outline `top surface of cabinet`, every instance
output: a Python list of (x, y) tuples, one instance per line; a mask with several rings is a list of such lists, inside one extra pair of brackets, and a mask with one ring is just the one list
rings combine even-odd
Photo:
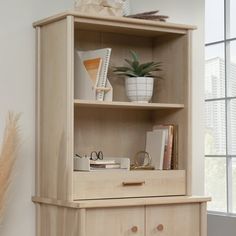
[[(181, 24), (177, 24), (166, 22), (162, 22), (147, 20), (136, 19), (123, 17), (113, 17), (103, 16), (87, 15), (81, 14), (75, 11), (67, 11), (44, 19), (36, 22), (32, 25), (35, 27), (39, 27), (65, 18), (68, 16), (73, 16), (74, 18), (75, 25), (82, 29), (100, 30), (112, 32), (114, 29), (118, 33), (141, 34), (149, 36), (165, 33), (186, 34), (188, 30), (192, 30), (196, 29), (196, 26), (187, 25)], [(91, 25), (97, 25), (95, 27)]]

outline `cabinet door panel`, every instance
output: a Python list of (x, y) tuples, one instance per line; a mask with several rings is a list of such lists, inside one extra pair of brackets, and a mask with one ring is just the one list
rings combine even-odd
[(146, 236), (200, 236), (200, 204), (178, 204), (174, 205), (151, 206), (146, 208)]
[(91, 209), (87, 210), (86, 217), (86, 236), (140, 236), (144, 236), (144, 225), (145, 221), (144, 216), (144, 207), (131, 207), (129, 208), (113, 208), (95, 209)]

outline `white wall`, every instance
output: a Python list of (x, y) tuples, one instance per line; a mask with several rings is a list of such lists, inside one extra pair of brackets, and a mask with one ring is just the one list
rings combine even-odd
[(193, 147), (192, 151), (193, 159), (193, 194), (199, 195), (204, 193), (204, 133), (204, 122), (203, 118), (204, 112), (204, 28), (205, 0), (147, 0), (131, 0), (131, 8), (133, 12), (138, 12), (150, 10), (160, 10), (160, 14), (171, 16), (170, 17), (169, 21), (173, 22), (197, 25), (198, 30), (194, 31), (193, 36), (193, 70), (192, 93), (192, 107), (193, 111), (192, 113), (193, 131), (192, 129)]
[[(35, 97), (34, 58), (35, 54), (34, 49), (34, 31), (31, 25), (32, 22), (45, 16), (50, 15), (62, 10), (73, 8), (73, 0), (52, 0), (48, 1), (44, 0), (24, 0), (20, 1), (14, 0), (11, 1), (3, 0), (0, 3), (0, 86), (0, 138), (2, 136), (5, 118), (8, 110), (18, 111), (22, 113), (21, 122), (21, 132), (22, 142), (19, 161), (15, 173), (15, 178), (11, 192), (8, 201), (9, 203), (5, 220), (0, 228), (0, 236), (13, 236), (18, 235), (31, 236), (35, 235), (34, 205), (30, 202), (34, 191), (34, 108)], [(194, 168), (193, 174), (194, 176), (193, 187), (194, 193), (199, 194), (203, 193), (203, 127), (202, 123), (203, 105), (203, 87), (204, 83), (203, 68), (203, 52), (204, 54), (203, 42), (204, 0), (180, 0), (176, 1), (170, 0), (132, 0), (132, 10), (135, 12), (156, 9), (160, 9), (162, 13), (171, 16), (170, 21), (198, 25), (199, 29), (194, 34), (194, 45), (193, 96), (193, 140), (195, 144), (193, 148), (194, 158), (193, 164)]]
[(72, 8), (73, 4), (73, 0), (52, 0), (48, 1), (44, 0), (25, 0), (17, 1), (1, 0), (0, 3), (0, 92), (0, 137), (2, 137), (5, 120), (8, 110), (16, 111), (22, 113), (20, 125), (21, 129), (21, 137), (22, 141), (20, 151), (20, 158), (17, 164), (13, 186), (8, 200), (7, 213), (2, 225), (0, 227), (0, 236), (14, 236), (18, 235), (31, 236), (35, 235), (35, 217), (34, 206), (31, 201), (31, 197), (34, 192), (34, 144), (35, 96), (35, 84), (34, 61), (35, 55), (34, 30), (32, 27), (32, 22), (38, 19), (65, 9)]

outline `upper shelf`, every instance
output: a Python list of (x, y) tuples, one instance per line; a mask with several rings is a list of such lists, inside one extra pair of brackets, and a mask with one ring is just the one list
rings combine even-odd
[(113, 102), (99, 101), (92, 101), (77, 99), (75, 99), (74, 102), (75, 105), (79, 107), (85, 107), (104, 108), (116, 108), (135, 109), (149, 110), (166, 109), (179, 109), (184, 108), (184, 105), (183, 104), (179, 104), (159, 103), (141, 103), (125, 102), (111, 101)]
[(181, 24), (177, 24), (166, 22), (162, 22), (147, 20), (136, 19), (123, 17), (115, 17), (88, 15), (81, 14), (75, 11), (67, 11), (47, 18), (36, 22), (32, 25), (35, 27), (42, 26), (59, 20), (64, 19), (68, 16), (74, 16), (75, 27), (81, 29), (102, 31), (107, 32), (114, 32), (119, 33), (134, 34), (148, 36), (153, 36), (161, 34), (169, 33), (178, 34), (186, 34), (188, 30), (192, 30), (196, 29), (196, 26), (187, 25)]

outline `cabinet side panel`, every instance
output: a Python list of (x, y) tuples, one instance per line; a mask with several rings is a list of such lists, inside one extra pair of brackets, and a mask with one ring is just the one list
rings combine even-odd
[(163, 78), (156, 80), (155, 89), (156, 92), (153, 97), (154, 102), (179, 103), (185, 103), (187, 98), (188, 86), (188, 65), (188, 34), (179, 36), (173, 35), (164, 36), (154, 39), (153, 44), (153, 60), (158, 61), (162, 63), (162, 71), (158, 74)]
[(35, 57), (36, 65), (35, 69), (36, 83), (35, 93), (36, 95), (36, 102), (35, 115), (36, 113), (35, 128), (36, 133), (35, 140), (35, 153), (36, 157), (35, 164), (35, 171), (36, 175), (35, 182), (35, 192), (36, 196), (38, 196), (40, 192), (40, 177), (39, 179), (40, 173), (39, 169), (40, 165), (40, 76), (40, 66), (41, 68), (40, 59), (40, 54), (41, 56), (40, 49), (40, 27), (36, 27), (36, 48), (35, 46), (36, 52), (36, 59)]
[(73, 40), (73, 33), (71, 29), (73, 24), (72, 19), (68, 18), (63, 20), (41, 27), (40, 32), (40, 45), (38, 53), (40, 54), (39, 60), (40, 70), (38, 78), (39, 93), (38, 98), (38, 114), (39, 130), (40, 134), (38, 142), (38, 174), (37, 179), (38, 188), (37, 195), (44, 197), (66, 200), (70, 198), (72, 190), (71, 178), (72, 172), (73, 139), (72, 135), (73, 119), (73, 91), (72, 87), (73, 69), (71, 65), (73, 54), (72, 48)]
[(207, 236), (207, 203), (205, 202), (203, 203), (201, 203), (201, 215), (200, 219), (201, 225), (201, 234), (199, 235), (203, 236)]
[(178, 124), (178, 163), (179, 169), (185, 169), (187, 172), (187, 179), (186, 183), (187, 187), (187, 194), (191, 196), (191, 183), (192, 179), (191, 175), (192, 163), (192, 136), (191, 132), (192, 128), (191, 121), (191, 66), (191, 31), (185, 35), (176, 37), (169, 37), (162, 39), (156, 40), (154, 45), (154, 58), (163, 62), (163, 70), (162, 72), (163, 80), (159, 80), (156, 84), (156, 91), (158, 91), (154, 96), (154, 102), (161, 102), (163, 101), (171, 103), (175, 102), (184, 104), (184, 109), (176, 111), (157, 111), (154, 116), (154, 124)]
[(79, 210), (70, 208), (61, 207), (49, 205), (39, 204), (38, 207), (37, 211), (39, 211), (38, 232), (37, 236), (78, 236), (79, 234), (79, 226), (78, 222), (79, 218)]

